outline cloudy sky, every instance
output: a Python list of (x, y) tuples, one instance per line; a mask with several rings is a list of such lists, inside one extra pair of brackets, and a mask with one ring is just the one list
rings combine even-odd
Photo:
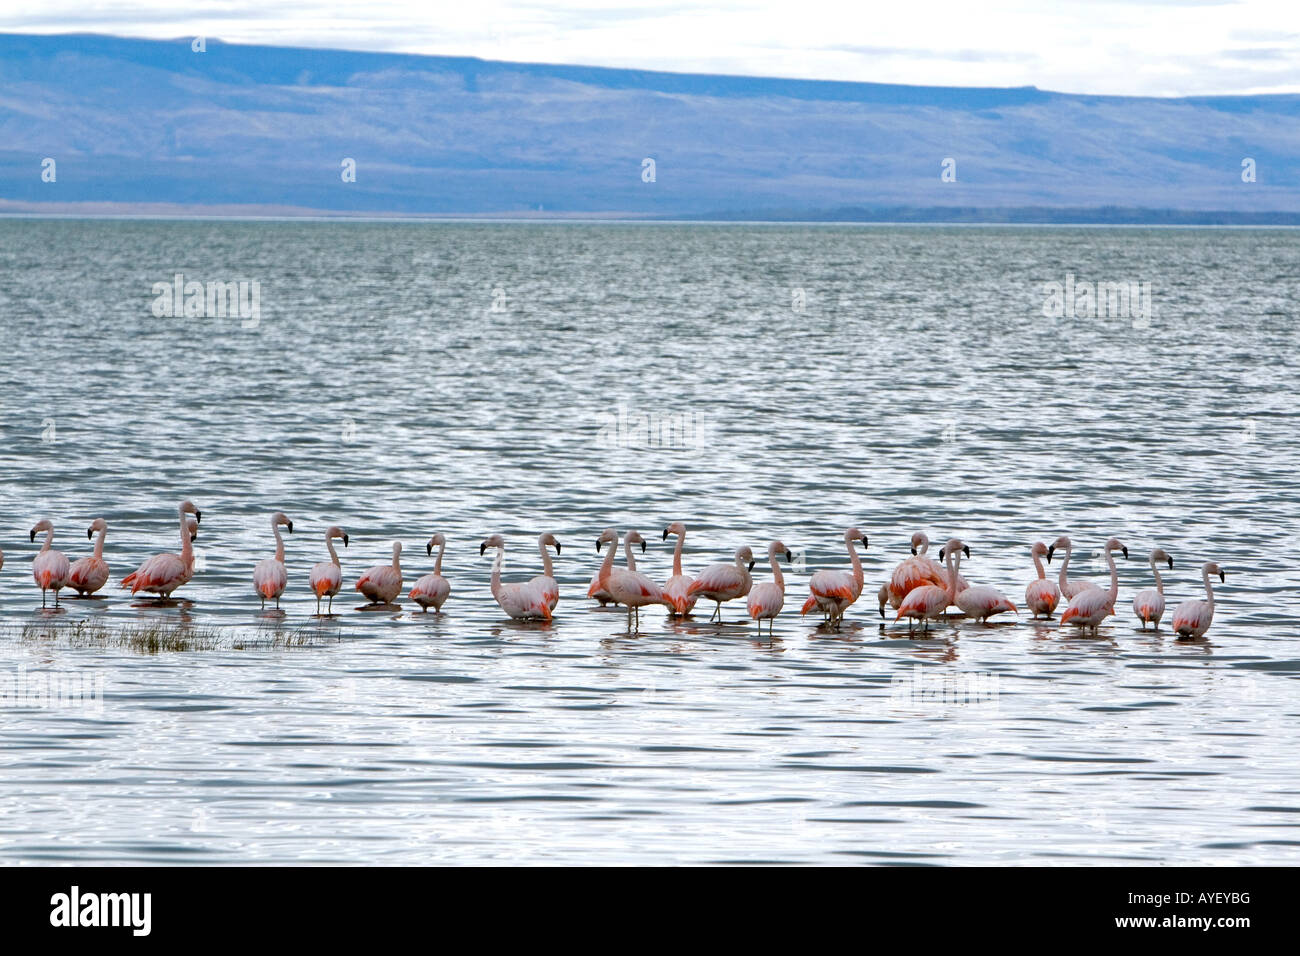
[(366, 0), (352, 5), (311, 0), (198, 0), (183, 7), (151, 2), (96, 2), (92, 0), (0, 0), (0, 32), (92, 32), (158, 38), (202, 35), (238, 42), (477, 56), (494, 59), (687, 71), (935, 85), (1037, 87), (1071, 92), (1170, 96), (1218, 93), (1300, 92), (1300, 0), (894, 0), (888, 3), (854, 0), (662, 0)]

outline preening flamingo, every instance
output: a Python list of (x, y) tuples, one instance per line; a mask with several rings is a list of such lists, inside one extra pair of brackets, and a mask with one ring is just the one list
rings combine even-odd
[(1038, 541), (1031, 547), (1031, 554), (1038, 577), (1026, 587), (1025, 597), (1027, 606), (1036, 618), (1041, 614), (1050, 619), (1060, 599), (1060, 592), (1057, 584), (1047, 579), (1041, 558), (1049, 552), (1045, 543)]
[(354, 587), (376, 605), (392, 604), (401, 592), (403, 581), (400, 564), (401, 543), (396, 541), (393, 544), (393, 555), (391, 564), (374, 566), (361, 575)]
[(440, 533), (435, 533), (426, 544), (426, 555), (431, 557), (434, 546), (440, 548), (433, 571), (419, 578), (409, 593), (409, 597), (423, 608), (425, 614), (430, 606), (434, 607), (436, 613), (440, 613), (441, 606), (450, 594), (450, 585), (446, 578), (442, 576), (441, 568), (446, 546), (445, 537)]
[(316, 615), (320, 616), (319, 603), (323, 597), (328, 598), (327, 614), (332, 614), (332, 598), (341, 590), (342, 582), (341, 566), (331, 539), (339, 538), (343, 541), (344, 547), (348, 546), (349, 538), (345, 531), (338, 526), (330, 526), (325, 532), (325, 542), (330, 556), (329, 560), (316, 563), (311, 569), (309, 575), (309, 584), (316, 598)]
[(266, 599), (274, 599), (278, 610), (279, 600), (287, 585), (287, 570), (284, 564), (284, 542), (279, 530), (280, 525), (286, 526), (289, 532), (293, 533), (293, 522), (282, 512), (274, 512), (271, 517), (271, 527), (276, 543), (275, 557), (260, 560), (255, 566), (253, 573), (253, 581), (255, 590), (261, 599), (261, 607), (264, 608)]
[(1156, 588), (1140, 590), (1133, 599), (1133, 609), (1135, 614), (1142, 623), (1142, 629), (1145, 630), (1147, 622), (1152, 622), (1157, 631), (1165, 609), (1165, 601), (1163, 593), (1163, 583), (1157, 562), (1167, 562), (1168, 569), (1172, 570), (1174, 566), (1173, 559), (1166, 552), (1159, 548), (1155, 548), (1150, 552), (1149, 563), (1156, 582)]
[(501, 572), (505, 547), (504, 538), (499, 534), (493, 534), (480, 544), (480, 556), (490, 547), (498, 548), (491, 574), (491, 591), (498, 604), (513, 619), (537, 619), (550, 620), (552, 616), (547, 594), (544, 588), (535, 583), (538, 578), (522, 583), (501, 583)]
[[(1019, 614), (1018, 610), (1006, 595), (991, 586), (968, 586), (964, 589), (957, 589), (954, 604), (968, 616), (986, 624), (989, 617), (995, 614), (1009, 611)], [(967, 557), (971, 554), (967, 548), (964, 552)], [(944, 557), (945, 552), (941, 548), (940, 557)]]
[(194, 565), (191, 526), (187, 515), (193, 515), (195, 524), (201, 522), (201, 513), (190, 500), (184, 500), (178, 507), (181, 547), (181, 554), (167, 553), (157, 554), (149, 558), (135, 571), (125, 577), (121, 583), (122, 588), (131, 590), (132, 594), (144, 591), (158, 595), (160, 601), (168, 598), (175, 589), (188, 582), (193, 576)]
[(721, 623), (721, 603), (747, 595), (752, 585), (751, 571), (755, 562), (750, 548), (746, 545), (735, 552), (734, 563), (718, 563), (706, 567), (687, 588), (687, 598), (705, 598), (715, 601), (716, 607), (709, 621), (716, 617)]
[(627, 565), (624, 569), (613, 568), (611, 557), (617, 548), (618, 537), (615, 531), (610, 539), (611, 530), (607, 530), (597, 542), (598, 550), (605, 542), (611, 546), (601, 570), (609, 568), (601, 580), (602, 585), (616, 603), (625, 605), (628, 609), (628, 632), (639, 632), (639, 611), (641, 607), (657, 604), (667, 604), (662, 589), (646, 575), (636, 570), (633, 545), (639, 543), (644, 554), (646, 543), (636, 530), (629, 531), (624, 540)]
[(683, 574), (681, 566), (686, 528), (682, 522), (674, 522), (663, 530), (663, 541), (671, 534), (677, 536), (674, 550), (672, 575), (667, 581), (663, 589), (669, 611), (669, 616), (686, 616), (693, 610), (698, 598), (688, 597), (688, 590), (694, 579), (689, 575)]
[(783, 554), (789, 563), (793, 560), (792, 554), (780, 540), (770, 542), (768, 549), (768, 557), (774, 580), (770, 582), (761, 582), (753, 586), (747, 598), (747, 609), (751, 618), (758, 622), (759, 635), (762, 635), (762, 620), (767, 619), (769, 623), (768, 634), (772, 635), (773, 621), (782, 608), (784, 601), (784, 579), (779, 565), (778, 556)]
[(809, 581), (810, 595), (801, 608), (801, 615), (805, 615), (815, 607), (822, 611), (824, 618), (823, 624), (828, 624), (838, 629), (845, 611), (860, 595), (865, 581), (860, 560), (855, 548), (855, 542), (861, 541), (864, 549), (868, 547), (867, 536), (856, 528), (849, 528), (844, 533), (843, 537), (851, 562), (851, 570), (819, 570), (812, 575)]
[(36, 584), (42, 591), (42, 607), (46, 607), (46, 592), (50, 590), (54, 592), (55, 607), (59, 606), (58, 591), (67, 585), (70, 572), (70, 565), (66, 556), (60, 551), (52, 549), (53, 525), (48, 519), (41, 519), (30, 531), (29, 540), (34, 543), (37, 532), (46, 532), (42, 548), (33, 561), (32, 572)]
[(1099, 625), (1104, 618), (1114, 614), (1114, 605), (1118, 595), (1118, 575), (1112, 552), (1116, 550), (1121, 551), (1127, 560), (1128, 554), (1127, 548), (1116, 538), (1112, 537), (1105, 544), (1105, 556), (1110, 570), (1111, 580), (1109, 589), (1105, 591), (1095, 586), (1085, 587), (1078, 591), (1062, 615), (1060, 621), (1061, 625), (1069, 625), (1083, 628), (1090, 628), (1096, 636)]
[(929, 584), (913, 588), (904, 599), (898, 610), (896, 620), (905, 617), (909, 617), (909, 634), (912, 633), (915, 620), (921, 620), (927, 633), (930, 621), (942, 617), (948, 606), (956, 602), (959, 571), (962, 553), (969, 557), (969, 548), (956, 538), (951, 538), (940, 552), (945, 558), (948, 582), (946, 587)]
[(1214, 610), (1214, 594), (1211, 583), (1211, 576), (1217, 574), (1223, 584), (1226, 580), (1225, 572), (1214, 562), (1208, 562), (1202, 567), (1203, 581), (1207, 596), (1206, 600), (1188, 600), (1178, 605), (1173, 614), (1171, 627), (1182, 638), (1201, 638), (1212, 624)]
[(68, 584), (81, 597), (90, 597), (107, 582), (110, 573), (109, 567), (103, 557), (103, 550), (107, 524), (103, 518), (96, 518), (87, 530), (87, 538), (92, 539), (97, 532), (98, 538), (92, 555), (73, 562), (70, 568)]
[(555, 548), (557, 556), (561, 553), (561, 545), (552, 533), (542, 533), (538, 539), (538, 547), (543, 565), (543, 573), (531, 579), (530, 583), (543, 590), (549, 607), (553, 613), (560, 596), (558, 583), (553, 575), (552, 560), (546, 547), (551, 546)]
[(1081, 579), (1069, 579), (1067, 572), (1072, 552), (1072, 545), (1068, 536), (1060, 536), (1047, 550), (1048, 563), (1050, 564), (1057, 549), (1064, 549), (1065, 555), (1059, 573), (1058, 581), (1060, 594), (1068, 601), (1072, 601), (1074, 597), (1088, 589), (1101, 589), (1093, 582)]

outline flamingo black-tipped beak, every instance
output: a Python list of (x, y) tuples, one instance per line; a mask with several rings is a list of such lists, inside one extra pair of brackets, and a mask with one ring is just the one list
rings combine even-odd
[(1128, 550), (1126, 546), (1121, 546), (1121, 550), (1125, 559), (1128, 559)]
[(195, 516), (196, 523), (201, 523), (202, 518), (202, 514), (200, 510), (196, 509), (194, 513), (194, 518)]
[(601, 550), (603, 542), (599, 539), (597, 539), (596, 544), (596, 551), (599, 553)]
[(752, 571), (753, 568), (755, 564), (755, 560), (751, 560), (748, 566), (748, 570)]
[(1055, 546), (1053, 545), (1048, 547), (1047, 552), (1047, 558), (1049, 565), (1051, 562), (1054, 554)]
[(555, 543), (556, 552), (557, 556), (561, 554), (561, 545), (557, 540)]
[(480, 546), (480, 556), (482, 556), (486, 549), (486, 542), (482, 542)]
[(878, 609), (881, 618), (884, 619), (885, 617), (885, 605), (879, 605)]
[(341, 537), (346, 548), (349, 543), (349, 538), (347, 534), (345, 534)]
[(1172, 557), (1167, 557), (1168, 568), (1171, 570), (1174, 568), (1174, 563)]
[(88, 540), (93, 539), (93, 528), (87, 528), (87, 536)]
[(669, 533), (668, 529), (664, 529), (662, 536), (662, 540), (666, 542), (667, 536), (668, 538)]
[(915, 546), (911, 546), (911, 553), (913, 556), (917, 555), (917, 550)]
[(942, 547), (939, 552), (939, 561), (943, 561), (945, 557), (945, 553), (946, 549)]
[(34, 542), (36, 533), (33, 529), (29, 534), (29, 541)]
[(1219, 574), (1221, 581), (1221, 583), (1226, 582), (1226, 576), (1224, 571), (1220, 570)]
[(792, 563), (793, 559), (792, 553), (788, 548), (785, 552), (785, 556), (788, 563)]
[(970, 554), (971, 554), (970, 550), (968, 546), (963, 545), (963, 552), (966, 558), (970, 558)]
[(647, 547), (646, 543), (643, 539), (640, 543), (641, 543), (641, 548), (643, 553), (645, 553)]
[(426, 542), (426, 555), (431, 557), (432, 549), (432, 542)]
[(293, 525), (292, 521), (287, 521), (287, 528), (289, 533), (293, 533)]

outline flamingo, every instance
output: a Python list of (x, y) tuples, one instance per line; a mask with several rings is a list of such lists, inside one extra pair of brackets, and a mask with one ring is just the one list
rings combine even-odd
[(103, 557), (103, 549), (107, 525), (103, 518), (96, 518), (87, 530), (88, 541), (98, 532), (98, 539), (95, 545), (93, 555), (79, 559), (71, 565), (68, 581), (68, 586), (75, 590), (79, 597), (89, 597), (102, 588), (109, 578), (109, 568)]
[(371, 600), (372, 605), (381, 605), (392, 604), (401, 592), (403, 582), (399, 558), (402, 547), (400, 542), (394, 541), (393, 546), (393, 555), (391, 564), (374, 566), (362, 574), (353, 588)]
[(1203, 581), (1207, 596), (1205, 601), (1196, 599), (1185, 601), (1177, 606), (1172, 617), (1172, 628), (1182, 638), (1201, 638), (1212, 624), (1214, 609), (1214, 595), (1210, 579), (1215, 573), (1219, 576), (1221, 583), (1227, 582), (1225, 573), (1216, 562), (1207, 562), (1202, 569)]
[(1031, 554), (1038, 577), (1026, 587), (1025, 598), (1026, 604), (1036, 619), (1041, 613), (1049, 620), (1060, 599), (1060, 593), (1057, 584), (1047, 579), (1041, 557), (1048, 553), (1048, 547), (1041, 540), (1032, 546)]
[(553, 575), (552, 561), (547, 549), (547, 545), (555, 547), (557, 556), (561, 553), (561, 545), (552, 533), (542, 533), (538, 539), (538, 547), (543, 565), (543, 573), (530, 579), (530, 584), (542, 589), (545, 594), (549, 608), (553, 612), (558, 603), (560, 595), (558, 584)]
[(46, 591), (52, 589), (54, 593), (55, 607), (59, 606), (58, 591), (69, 584), (70, 566), (68, 559), (62, 552), (52, 549), (53, 525), (48, 519), (41, 519), (30, 531), (29, 539), (33, 543), (38, 532), (46, 532), (43, 546), (33, 562), (32, 572), (35, 582), (42, 592), (42, 607), (46, 607)]
[(1147, 622), (1152, 622), (1157, 631), (1165, 609), (1162, 578), (1156, 562), (1167, 562), (1169, 570), (1174, 568), (1173, 558), (1160, 548), (1155, 548), (1150, 552), (1149, 563), (1156, 581), (1156, 588), (1140, 590), (1133, 599), (1133, 609), (1135, 614), (1142, 623), (1142, 629), (1145, 630)]
[(1060, 594), (1070, 601), (1084, 590), (1091, 589), (1100, 590), (1099, 586), (1092, 582), (1080, 579), (1070, 580), (1067, 575), (1067, 571), (1072, 551), (1072, 545), (1070, 539), (1066, 536), (1061, 536), (1046, 550), (1049, 565), (1057, 549), (1065, 549), (1065, 556), (1059, 574), (1059, 588)]
[(279, 609), (279, 599), (287, 585), (287, 572), (284, 562), (284, 543), (279, 530), (280, 525), (286, 526), (289, 532), (293, 533), (293, 523), (284, 513), (276, 511), (271, 517), (271, 527), (276, 543), (275, 557), (261, 560), (256, 565), (253, 572), (253, 581), (255, 589), (261, 599), (261, 607), (264, 608), (266, 599), (276, 600), (276, 608)]
[(1112, 537), (1105, 544), (1105, 556), (1110, 570), (1111, 580), (1109, 589), (1105, 591), (1094, 585), (1085, 587), (1078, 591), (1062, 615), (1060, 624), (1092, 629), (1094, 636), (1098, 633), (1099, 625), (1104, 618), (1114, 614), (1114, 604), (1118, 595), (1118, 575), (1112, 552), (1119, 549), (1127, 560), (1128, 550), (1117, 538)]
[(802, 606), (801, 615), (805, 615), (815, 607), (821, 610), (824, 616), (824, 623), (839, 629), (844, 611), (860, 597), (864, 582), (864, 577), (860, 559), (855, 548), (855, 541), (861, 541), (865, 550), (868, 546), (867, 536), (856, 528), (849, 528), (844, 533), (843, 537), (851, 562), (851, 570), (819, 570), (812, 575), (809, 581), (810, 595)]
[(188, 582), (193, 576), (194, 564), (191, 525), (187, 515), (193, 515), (195, 526), (201, 521), (201, 513), (190, 500), (184, 500), (178, 508), (181, 543), (181, 554), (165, 553), (157, 554), (149, 558), (135, 571), (125, 577), (120, 584), (123, 589), (130, 589), (133, 594), (143, 591), (157, 594), (160, 601), (168, 599), (174, 590)]
[(342, 582), (341, 566), (331, 539), (338, 538), (342, 539), (344, 546), (348, 546), (349, 538), (345, 531), (338, 526), (330, 526), (325, 532), (325, 541), (331, 560), (316, 563), (311, 569), (309, 575), (309, 584), (316, 598), (316, 614), (320, 617), (319, 604), (322, 597), (329, 597), (327, 614), (332, 614), (332, 598), (341, 590)]
[[(958, 589), (955, 595), (955, 603), (966, 615), (986, 624), (989, 617), (995, 614), (1009, 611), (1019, 614), (1018, 609), (1003, 593), (990, 586), (967, 586), (964, 590)], [(940, 557), (944, 557), (945, 552), (941, 548)], [(968, 548), (964, 553), (969, 557)]]
[(671, 534), (677, 536), (674, 551), (672, 576), (667, 580), (663, 589), (668, 604), (670, 617), (681, 617), (690, 614), (698, 599), (688, 597), (687, 592), (694, 578), (682, 573), (681, 564), (686, 528), (682, 522), (674, 522), (663, 530), (663, 541)]
[(762, 620), (767, 619), (769, 623), (768, 633), (771, 638), (774, 619), (781, 610), (784, 602), (784, 580), (777, 557), (783, 553), (788, 563), (793, 560), (792, 554), (780, 540), (770, 542), (768, 549), (768, 560), (773, 573), (773, 581), (759, 583), (752, 588), (747, 599), (747, 609), (751, 618), (758, 622), (759, 637), (762, 633)]
[(948, 606), (956, 602), (960, 563), (962, 554), (969, 556), (969, 548), (956, 538), (951, 538), (941, 551), (941, 556), (945, 556), (948, 581), (946, 587), (930, 584), (922, 585), (909, 591), (898, 609), (896, 620), (905, 616), (909, 618), (909, 635), (916, 619), (922, 620), (924, 629), (927, 633), (930, 620), (937, 619), (944, 614)]
[(535, 583), (537, 578), (524, 583), (502, 583), (500, 579), (505, 547), (504, 538), (499, 534), (493, 534), (480, 544), (480, 556), (490, 547), (498, 548), (493, 565), (491, 577), (491, 590), (494, 598), (502, 609), (512, 618), (550, 620), (552, 615), (547, 593), (543, 587)]
[(614, 569), (612, 558), (617, 549), (618, 535), (613, 529), (607, 529), (597, 541), (598, 551), (603, 543), (611, 545), (601, 569), (602, 575), (600, 583), (616, 602), (628, 607), (628, 630), (632, 633), (639, 632), (639, 609), (644, 606), (667, 603), (662, 589), (646, 575), (636, 570), (632, 545), (640, 543), (643, 554), (647, 544), (636, 530), (629, 531), (624, 539), (625, 553), (627, 564), (626, 568)]
[(755, 562), (750, 548), (744, 545), (735, 552), (734, 563), (716, 563), (705, 568), (687, 588), (688, 599), (703, 597), (715, 601), (715, 611), (710, 617), (710, 622), (716, 616), (721, 624), (721, 603), (747, 595), (752, 585), (751, 571)]
[(426, 555), (431, 557), (434, 546), (439, 546), (439, 551), (433, 571), (419, 578), (409, 593), (409, 597), (423, 608), (425, 614), (429, 607), (433, 606), (436, 613), (440, 613), (441, 606), (450, 594), (450, 585), (446, 578), (442, 576), (441, 567), (446, 545), (444, 536), (440, 533), (435, 533), (426, 544)]

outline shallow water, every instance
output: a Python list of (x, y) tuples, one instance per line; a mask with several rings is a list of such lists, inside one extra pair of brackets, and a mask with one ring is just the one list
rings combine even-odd
[[(1300, 841), (1294, 537), (1300, 529), (1295, 369), (1300, 231), (746, 226), (75, 222), (0, 220), (0, 328), (10, 356), (0, 369), (0, 681), (102, 678), (102, 706), (5, 706), (0, 731), (0, 858), (8, 862), (458, 862), (1297, 863)], [(1112, 533), (1125, 542), (1118, 611), (1095, 640), (1060, 633), (1055, 623), (944, 624), (923, 640), (878, 617), (873, 596), (917, 529), (971, 545), (962, 573), (1022, 601), (1032, 541), (1072, 535), (1078, 575), (1105, 580), (1097, 549)], [(639, 566), (662, 581), (672, 558), (659, 533), (673, 519), (687, 523), (687, 572), (778, 537), (798, 553), (773, 641), (760, 640), (735, 601), (721, 626), (645, 611), (640, 636), (584, 598), (602, 527), (638, 528), (651, 543)], [(406, 587), (432, 566), (423, 542), (442, 530), (452, 595), (442, 614), (367, 612), (341, 594), (333, 618), (317, 619), (305, 580), (331, 522), (346, 527), (345, 586), (402, 540)], [(96, 515), (108, 519), (109, 597), (40, 612), (26, 530), (47, 515), (70, 558), (89, 553), (84, 530)], [(1217, 559), (1229, 574), (1206, 642), (1137, 631), (1130, 598), (1151, 581), (1144, 554), (1157, 543), (1174, 556), (1167, 602), (1202, 596), (1199, 564)], [(492, 601), (478, 543), (493, 531), (507, 536), (506, 579), (537, 574), (537, 533), (557, 534), (562, 598), (553, 625), (509, 623)], [(152, 552), (177, 549), (176, 503), (188, 496), (202, 509), (198, 573), (171, 608), (135, 603), (113, 585)], [(841, 534), (852, 523), (867, 531), (866, 592), (837, 635), (798, 615), (812, 569), (847, 566)], [(186, 279), (260, 282), (260, 318), (155, 318), (152, 285)], [(1043, 282), (1151, 282), (1150, 318), (1046, 318)], [(224, 629), (207, 647), (153, 654), (56, 630), (84, 618), (118, 627), (163, 620)], [(273, 551), (268, 514), (279, 508), (294, 519), (282, 616), (261, 612), (251, 587), (252, 564)], [(656, 415), (663, 448), (636, 433), (638, 415)]]

